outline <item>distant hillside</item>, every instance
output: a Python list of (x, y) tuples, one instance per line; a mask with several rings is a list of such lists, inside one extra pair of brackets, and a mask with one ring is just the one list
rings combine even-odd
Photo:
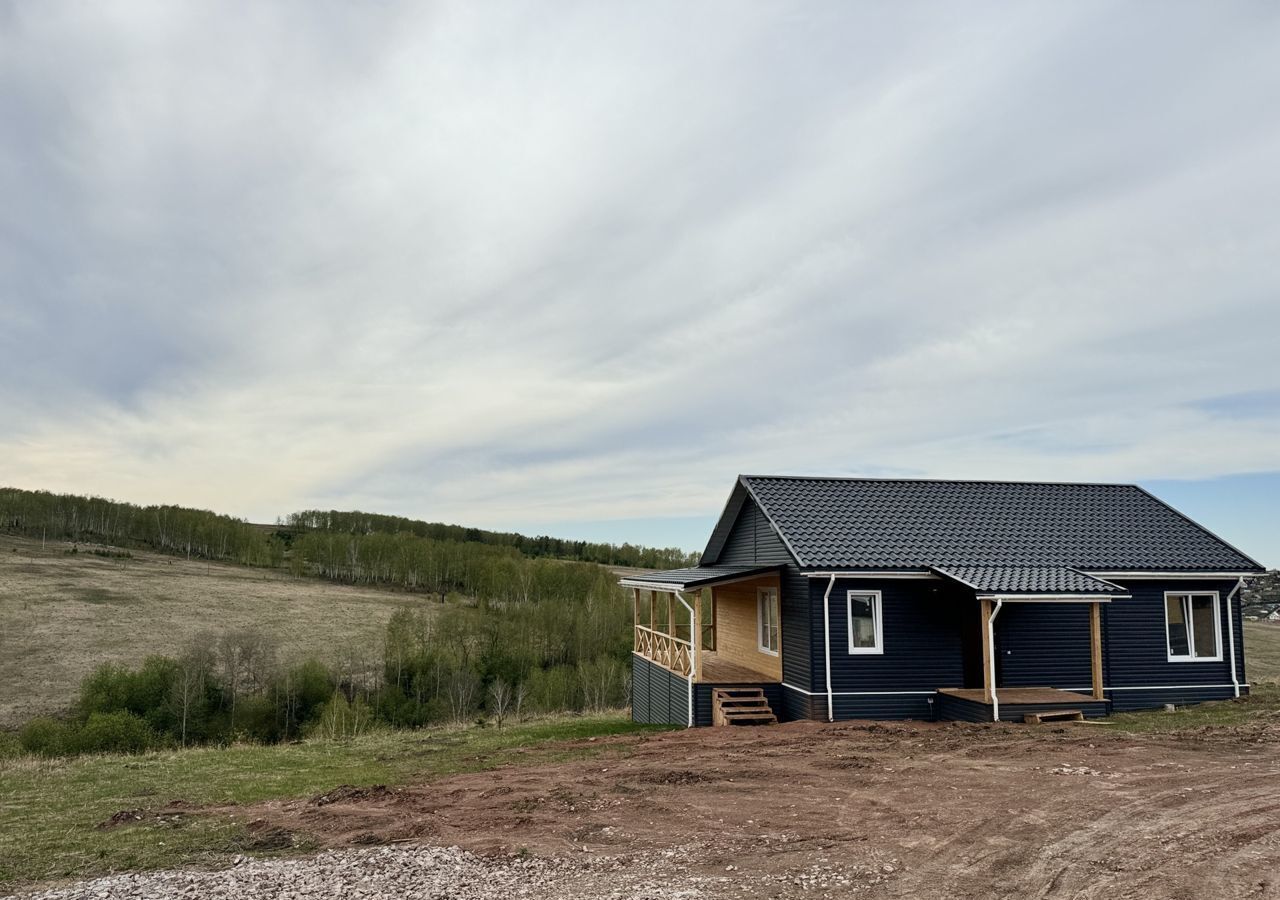
[(362, 535), (406, 533), (439, 541), (474, 543), (513, 548), (531, 558), (547, 557), (634, 568), (674, 568), (695, 564), (697, 556), (677, 548), (655, 548), (625, 543), (618, 545), (606, 543), (568, 540), (542, 535), (531, 537), (519, 533), (490, 531), (481, 529), (356, 511), (308, 510), (291, 514), (280, 522), (278, 529), (282, 535), (316, 532)]
[(0, 487), (0, 532), (40, 539), (99, 543), (124, 548), (139, 547), (192, 559), (218, 560), (272, 568), (282, 565), (296, 537), (315, 532), (364, 536), (376, 534), (410, 534), (438, 542), (479, 544), (509, 548), (528, 558), (554, 558), (612, 565), (651, 568), (677, 567), (689, 563), (694, 557), (679, 548), (652, 548), (626, 543), (619, 545), (499, 532), (370, 513), (310, 510), (290, 514), (273, 526), (256, 526), (231, 516), (174, 505), (143, 506), (104, 498)]

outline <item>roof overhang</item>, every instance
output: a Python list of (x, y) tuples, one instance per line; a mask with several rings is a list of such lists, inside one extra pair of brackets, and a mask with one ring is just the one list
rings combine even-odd
[(1114, 599), (1131, 599), (1131, 594), (1121, 586), (1066, 566), (934, 566), (930, 568), (939, 575), (973, 590), (979, 599), (1019, 602), (1108, 602)]
[(683, 591), (756, 578), (762, 575), (775, 572), (781, 567), (777, 565), (761, 566), (700, 566), (681, 569), (640, 573), (624, 576), (618, 581), (621, 586), (641, 589), (663, 591)]

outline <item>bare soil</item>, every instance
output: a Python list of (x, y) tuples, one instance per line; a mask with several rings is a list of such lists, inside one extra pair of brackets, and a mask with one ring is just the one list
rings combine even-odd
[(258, 829), (278, 829), (331, 848), (378, 844), (457, 846), (485, 855), (524, 853), (557, 860), (592, 859), (595, 872), (643, 867), (662, 892), (698, 884), (691, 896), (761, 897), (830, 895), (887, 898), (1071, 897), (1076, 898), (1280, 898), (1280, 719), (1243, 726), (1213, 727), (1173, 735), (1133, 736), (1093, 725), (839, 724), (795, 723), (773, 727), (704, 729), (597, 740), (602, 752), (588, 762), (513, 767), (399, 788), (341, 788), (313, 798), (209, 811), (250, 817)]
[(33, 716), (60, 712), (72, 702), (82, 677), (105, 662), (136, 666), (149, 654), (179, 655), (197, 634), (252, 627), (279, 640), (282, 660), (314, 656), (331, 665), (357, 671), (379, 664), (385, 624), (397, 606), (423, 600), (406, 595), (295, 578), (283, 572), (182, 559), (134, 550), (131, 560), (94, 556), (92, 545), (80, 544), (72, 555), (71, 544), (0, 536), (0, 728), (16, 726)]

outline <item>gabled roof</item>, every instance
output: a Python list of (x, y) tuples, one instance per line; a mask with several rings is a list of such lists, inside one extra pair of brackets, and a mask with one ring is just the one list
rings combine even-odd
[(979, 595), (1028, 597), (1049, 596), (1095, 597), (1099, 599), (1128, 597), (1126, 590), (1118, 585), (1064, 566), (1045, 567), (983, 566), (951, 566), (947, 567), (933, 567), (933, 571), (973, 589)]
[(802, 569), (923, 569), (934, 566), (1067, 567), (1096, 572), (1144, 571), (1247, 572), (1263, 570), (1255, 561), (1136, 485), (761, 476), (741, 476), (702, 558), (703, 565), (716, 563), (731, 525), (747, 496), (758, 505)]

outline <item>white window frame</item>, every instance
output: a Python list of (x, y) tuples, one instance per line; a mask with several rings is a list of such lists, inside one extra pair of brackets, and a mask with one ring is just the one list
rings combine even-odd
[[(852, 655), (882, 655), (884, 651), (882, 605), (882, 594), (880, 590), (848, 590), (846, 596), (847, 630), (848, 653)], [(875, 645), (871, 647), (863, 647), (855, 646), (852, 609), (852, 602), (855, 597), (861, 598), (870, 598), (872, 607)]]
[[(759, 652), (775, 657), (779, 655), (781, 627), (780, 622), (780, 593), (778, 587), (757, 587), (757, 640)], [(778, 646), (776, 650), (767, 646), (765, 639), (765, 622), (764, 611), (767, 598), (771, 598), (774, 605), (775, 619), (774, 625)]]
[[(1172, 663), (1190, 662), (1211, 663), (1224, 661), (1223, 652), (1220, 599), (1219, 591), (1197, 590), (1175, 590), (1163, 592), (1163, 611), (1165, 626), (1165, 642), (1167, 661)], [(1194, 630), (1190, 621), (1186, 623), (1189, 655), (1173, 655), (1169, 639), (1168, 600), (1173, 597), (1182, 598), (1196, 595), (1213, 597), (1213, 614), (1215, 649), (1215, 656), (1195, 656)]]

